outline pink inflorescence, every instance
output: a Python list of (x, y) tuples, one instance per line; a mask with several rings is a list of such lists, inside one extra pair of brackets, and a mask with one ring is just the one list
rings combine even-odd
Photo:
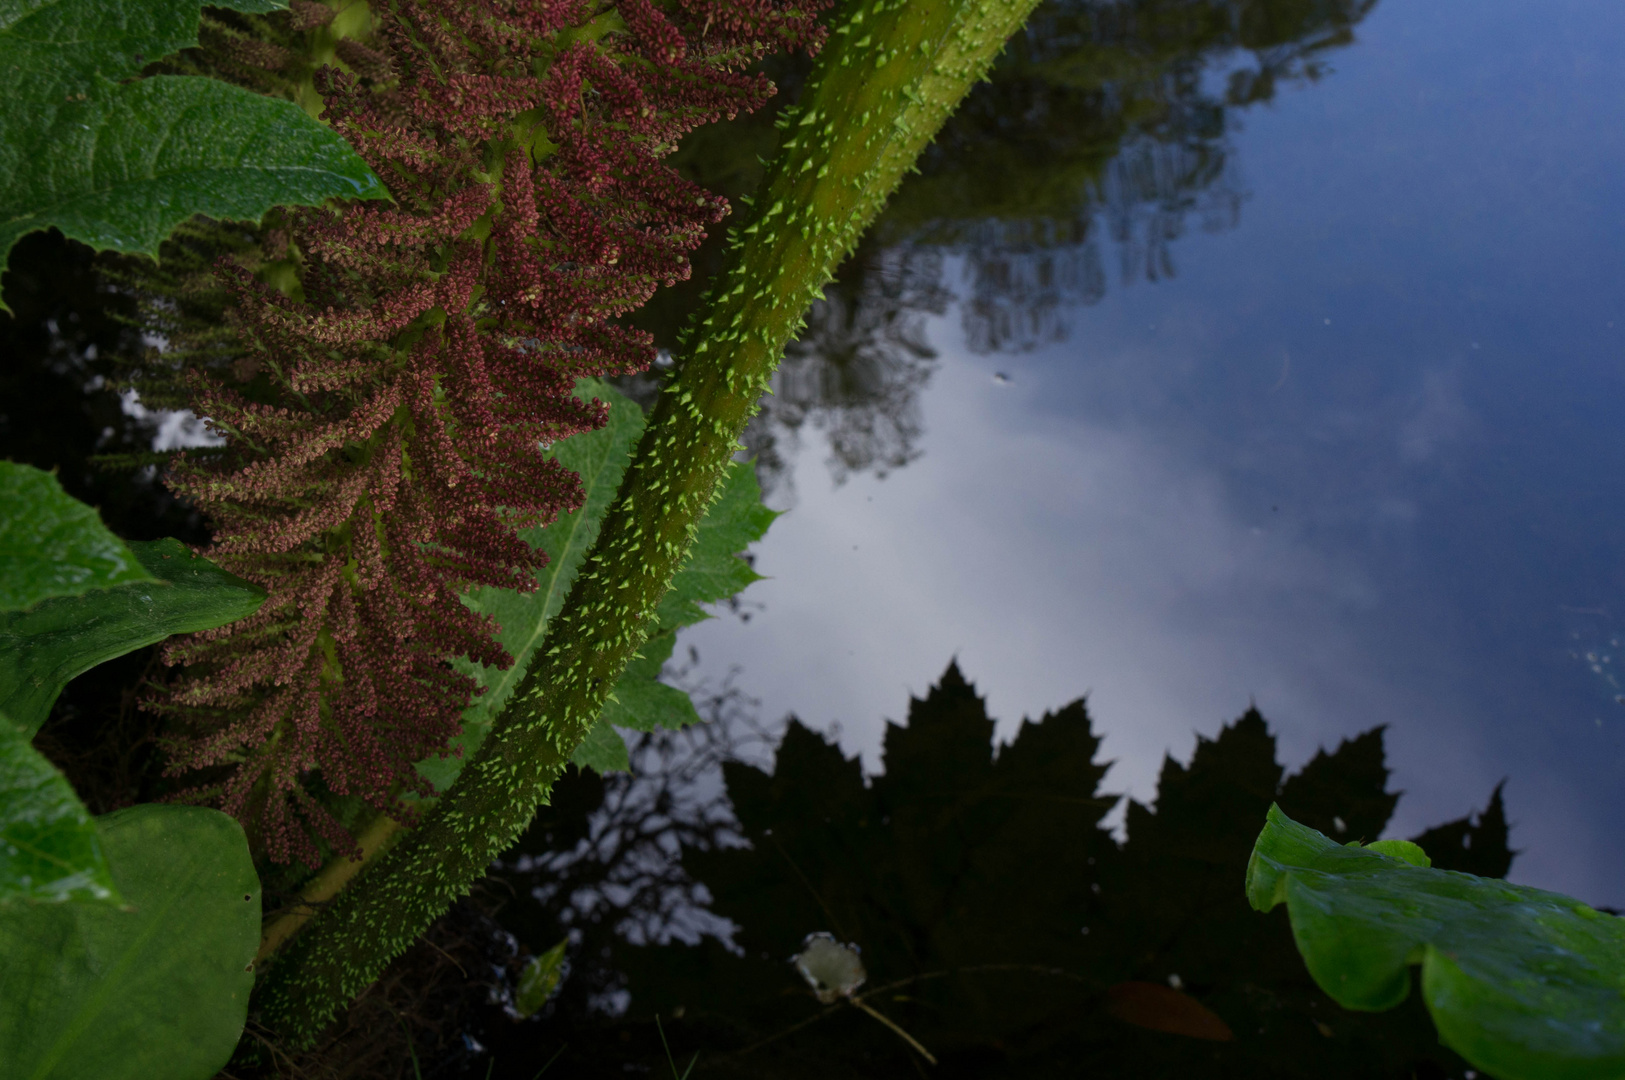
[[(687, 255), (728, 211), (725, 201), (684, 180), (661, 160), (692, 127), (761, 106), (773, 90), (764, 76), (741, 70), (775, 47), (819, 44), (818, 3), (791, 9), (769, 0), (612, 0), (403, 0), (380, 6), (374, 38), (340, 48), (348, 73), (327, 67), (317, 74), (329, 121), (387, 182), (395, 202), (299, 212), (274, 240), (301, 269), (297, 300), (222, 262), (245, 355), (232, 368), (249, 388), (194, 374), (195, 409), (228, 438), (224, 452), (178, 458), (168, 480), (209, 515), (217, 531), (209, 556), (270, 593), (254, 617), (172, 642), (166, 658), (188, 669), (151, 703), (177, 720), (170, 772), (198, 776), (189, 797), (213, 801), (243, 821), (273, 861), (318, 863), (317, 836), (340, 852), (354, 848), (348, 832), (312, 793), (313, 784), (400, 816), (402, 792), (433, 793), (412, 764), (447, 747), (475, 684), (449, 666), (451, 656), (506, 666), (489, 621), (461, 604), (458, 594), (478, 584), (530, 590), (545, 558), (515, 534), (581, 504), (580, 482), (539, 447), (604, 424), (606, 408), (571, 395), (577, 377), (641, 371), (653, 357), (649, 336), (607, 322), (690, 272)], [(299, 26), (321, 24), (319, 5), (294, 0)]]

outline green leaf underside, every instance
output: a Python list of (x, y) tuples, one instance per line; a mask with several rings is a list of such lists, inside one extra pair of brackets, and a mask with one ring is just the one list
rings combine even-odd
[(61, 105), (49, 126), (36, 126), (26, 112), (0, 124), (0, 255), (28, 232), (53, 226), (95, 248), (156, 255), (158, 245), (174, 227), (197, 213), (220, 219), (258, 221), (273, 205), (318, 204), (331, 197), (378, 198), (386, 195), (381, 183), (341, 139), (290, 102), (269, 98), (212, 79), (162, 76), (127, 84), (99, 86), (89, 100)]
[(1612, 1080), (1625, 1075), (1625, 921), (1558, 894), (1467, 874), (1427, 868), (1365, 848), (1342, 846), (1289, 818), (1272, 805), (1247, 869), (1247, 897), (1262, 912), (1286, 901), (1298, 949), (1316, 983), (1339, 1003), (1352, 1009), (1383, 1010), (1397, 1006), (1409, 993), (1409, 964), (1421, 963), (1423, 994), (1442, 1041), (1480, 1069), (1503, 1080)]
[(117, 899), (93, 820), (62, 773), (31, 746), (27, 735), (0, 713), (0, 912), (8, 902), (112, 901)]
[(143, 805), (98, 818), (97, 825), (113, 878), (129, 910), (100, 905), (11, 905), (0, 916), (0, 1057), (7, 1077), (22, 1080), (206, 1080), (228, 1061), (244, 1025), (260, 926), (260, 889), (241, 828), (225, 814), (197, 807)]
[(600, 720), (588, 731), (587, 735), (572, 754), (571, 761), (580, 768), (593, 770), (602, 774), (630, 771), (630, 760), (626, 743), (618, 731), (611, 725)]
[(174, 635), (214, 628), (252, 614), (265, 599), (263, 590), (195, 555), (177, 539), (130, 543), (129, 547), (151, 579), (78, 596), (45, 601), (29, 611), (0, 614), (0, 708), (30, 736), (40, 728), (66, 683), (97, 664)]
[(77, 595), (130, 582), (150, 580), (150, 575), (128, 547), (104, 526), (95, 510), (65, 494), (54, 475), (26, 465), (0, 461), (0, 612), (26, 609), (47, 598)]
[(711, 617), (697, 605), (729, 599), (762, 577), (737, 555), (763, 536), (777, 514), (763, 505), (754, 470), (736, 461), (720, 488), (718, 497), (701, 521), (688, 559), (673, 578), (672, 587), (656, 609), (660, 628), (666, 631), (693, 624)]
[(643, 427), (643, 414), (634, 402), (597, 380), (580, 380), (575, 392), (583, 401), (598, 398), (611, 406), (606, 427), (560, 441), (552, 454), (579, 476), (586, 497), (580, 509), (560, 516), (551, 526), (522, 531), (522, 538), (548, 555), (548, 563), (537, 574), (538, 589), (530, 593), (480, 587), (463, 596), (471, 609), (493, 618), (501, 628), (497, 640), (517, 662), (507, 669), (483, 666), (460, 657), (452, 662), (459, 671), (474, 678), (484, 690), (462, 714), (463, 733), (451, 741), (465, 756), (431, 758), (417, 764), (418, 770), (443, 792), (476, 750), (526, 670), (531, 655), (544, 638), (546, 624), (561, 607), (579, 566), (598, 534), (600, 522), (619, 485), (629, 457)]
[[(443, 792), (486, 735), (545, 638), (547, 624), (560, 609), (615, 494), (645, 423), (640, 408), (608, 384), (582, 379), (575, 392), (583, 399), (600, 398), (611, 406), (606, 428), (560, 441), (553, 454), (580, 477), (586, 498), (581, 509), (561, 516), (553, 525), (520, 533), (530, 544), (548, 553), (549, 563), (537, 574), (538, 590), (529, 594), (494, 588), (473, 589), (463, 600), (470, 608), (493, 617), (502, 628), (497, 638), (516, 662), (507, 669), (489, 668), (461, 658), (453, 663), (486, 689), (463, 713), (463, 733), (452, 741), (464, 757), (430, 758), (417, 768)], [(734, 467), (720, 497), (701, 524), (690, 558), (674, 579), (672, 591), (657, 612), (658, 628), (620, 679), (593, 732), (571, 758), (576, 765), (602, 772), (627, 770), (629, 758), (617, 727), (640, 731), (679, 728), (700, 720), (687, 693), (659, 682), (662, 667), (672, 654), (677, 629), (709, 617), (697, 604), (727, 599), (760, 577), (736, 554), (761, 537), (776, 514), (762, 505), (753, 469), (742, 463)]]

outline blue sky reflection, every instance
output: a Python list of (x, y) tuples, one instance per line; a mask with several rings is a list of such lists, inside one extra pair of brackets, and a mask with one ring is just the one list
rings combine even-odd
[(881, 728), (956, 655), (1005, 727), (1087, 692), (1116, 766), (1107, 784), (1148, 798), (1163, 751), (1188, 756), (1194, 731), (1210, 732), (1256, 699), (1296, 764), (1321, 744), (1387, 722), (1402, 834), (1480, 807), (1504, 775), (1520, 880), (1625, 907), (1625, 706), (1615, 702), (1625, 663), (1625, 219), (1619, 198), (1625, 153), (1625, 8), (1606, 3), (1385, 4), (1367, 19), (1328, 77), (1248, 113), (1234, 146), (1245, 201), (1236, 229), (1178, 240), (1173, 280), (1112, 288), (1100, 304), (1071, 312), (1069, 341), (1019, 356), (973, 356), (952, 312), (931, 324), (942, 357), (923, 398), (924, 457), (882, 481), (860, 476), (834, 488), (815, 437), (795, 459), (797, 503), (761, 546), (755, 620), (715, 619), (691, 637), (713, 674), (735, 663), (766, 714), (842, 725), (843, 743), (876, 764)]

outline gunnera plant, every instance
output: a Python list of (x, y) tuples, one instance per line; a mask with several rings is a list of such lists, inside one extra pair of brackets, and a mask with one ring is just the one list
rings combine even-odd
[[(215, 532), (209, 557), (270, 594), (252, 618), (172, 641), (164, 657), (185, 670), (147, 702), (169, 718), (169, 775), (183, 777), (184, 798), (216, 804), (241, 820), (270, 860), (318, 865), (324, 843), (345, 852), (354, 841), (318, 791), (351, 797), (400, 819), (402, 793), (435, 794), (413, 763), (444, 750), (475, 687), (447, 659), (508, 665), (489, 622), (458, 599), (473, 585), (529, 590), (545, 558), (516, 534), (580, 505), (579, 480), (543, 452), (550, 443), (603, 425), (607, 407), (572, 396), (578, 377), (642, 371), (654, 357), (649, 336), (611, 321), (691, 273), (687, 256), (730, 208), (662, 162), (687, 130), (764, 104), (774, 87), (750, 66), (774, 49), (819, 46), (821, 0), (611, 0), (394, 0), (373, 7), (367, 32), (328, 43), (336, 61), (313, 72), (324, 117), (387, 183), (393, 202), (282, 212), (212, 265), (227, 300), (223, 326), (196, 329), (200, 361), (178, 371), (189, 404), (224, 441), (178, 455), (165, 473), (169, 485), (206, 512)], [(304, 0), (284, 20), (276, 47), (234, 46), (233, 64), (292, 65), (289, 36), (324, 34), (332, 10)]]

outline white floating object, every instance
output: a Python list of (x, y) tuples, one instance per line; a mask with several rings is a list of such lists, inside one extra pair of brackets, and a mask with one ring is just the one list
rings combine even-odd
[(807, 982), (820, 1002), (827, 1005), (842, 997), (849, 997), (866, 980), (867, 974), (861, 960), (858, 945), (839, 943), (829, 932), (815, 932), (804, 939), (802, 951), (790, 960)]

